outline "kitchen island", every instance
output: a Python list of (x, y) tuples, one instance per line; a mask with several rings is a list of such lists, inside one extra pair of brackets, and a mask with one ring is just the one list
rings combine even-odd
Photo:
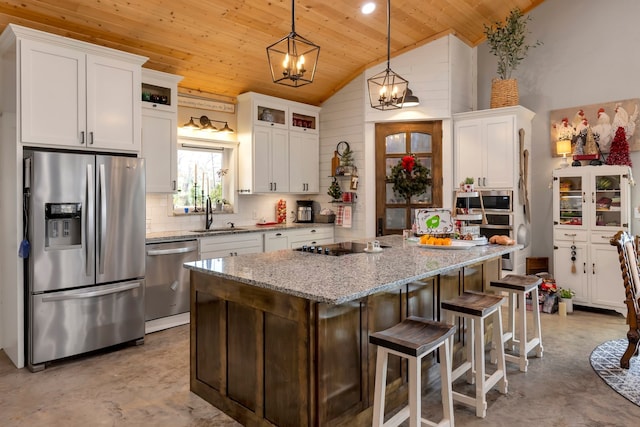
[[(336, 257), (289, 250), (191, 262), (184, 265), (191, 270), (191, 390), (244, 425), (311, 426), (370, 425), (375, 371), (375, 347), (368, 343), (369, 334), (389, 327), (412, 315), (439, 320), (439, 302), (460, 294), (464, 290), (486, 290), (485, 283), (500, 276), (500, 257), (521, 247), (490, 245), (461, 250), (424, 248), (397, 235), (378, 238), (386, 248), (377, 253), (357, 253)], [(397, 357), (389, 361), (387, 407), (397, 407), (406, 395), (406, 368)], [(426, 357), (423, 367), (425, 374), (435, 359)]]

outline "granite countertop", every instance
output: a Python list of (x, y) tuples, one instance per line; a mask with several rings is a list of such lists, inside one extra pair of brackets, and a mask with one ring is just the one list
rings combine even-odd
[(209, 231), (195, 231), (183, 230), (148, 233), (146, 235), (146, 243), (155, 243), (171, 241), (179, 241), (190, 240), (199, 238), (241, 233), (262, 232), (308, 228), (329, 227), (333, 227), (334, 223), (287, 223), (285, 224), (263, 225), (239, 225), (233, 229), (229, 227), (223, 230), (219, 229), (215, 232)]
[[(341, 304), (414, 281), (444, 273), (451, 270), (500, 256), (507, 253), (522, 249), (521, 245), (508, 246), (494, 245), (477, 246), (462, 250), (449, 250), (420, 247), (417, 243), (404, 240), (401, 235), (378, 237), (382, 245), (391, 245), (378, 253), (356, 253), (337, 257), (287, 250), (197, 261), (184, 264), (186, 268), (199, 272), (234, 280), (239, 282), (305, 298), (313, 301), (334, 304)], [(367, 240), (356, 240), (362, 242)]]

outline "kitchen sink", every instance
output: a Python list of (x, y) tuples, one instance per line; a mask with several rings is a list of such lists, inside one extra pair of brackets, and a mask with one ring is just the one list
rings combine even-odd
[(215, 233), (226, 232), (241, 231), (246, 230), (245, 228), (237, 227), (221, 227), (215, 228), (217, 227), (213, 227), (208, 229), (203, 229), (191, 230), (192, 232), (203, 233)]

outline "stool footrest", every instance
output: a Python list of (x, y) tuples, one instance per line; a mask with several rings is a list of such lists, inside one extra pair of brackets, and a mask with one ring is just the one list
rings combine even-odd
[(451, 376), (451, 382), (453, 382), (464, 374), (471, 369), (472, 369), (472, 364), (468, 361), (466, 361), (452, 371)]

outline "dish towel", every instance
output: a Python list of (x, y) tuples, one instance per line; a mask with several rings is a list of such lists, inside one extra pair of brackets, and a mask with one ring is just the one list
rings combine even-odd
[(351, 228), (352, 224), (352, 207), (350, 206), (344, 206), (344, 210), (343, 214), (342, 223), (343, 227), (347, 228)]
[(342, 226), (343, 222), (344, 210), (344, 206), (338, 206), (335, 223), (336, 226)]

